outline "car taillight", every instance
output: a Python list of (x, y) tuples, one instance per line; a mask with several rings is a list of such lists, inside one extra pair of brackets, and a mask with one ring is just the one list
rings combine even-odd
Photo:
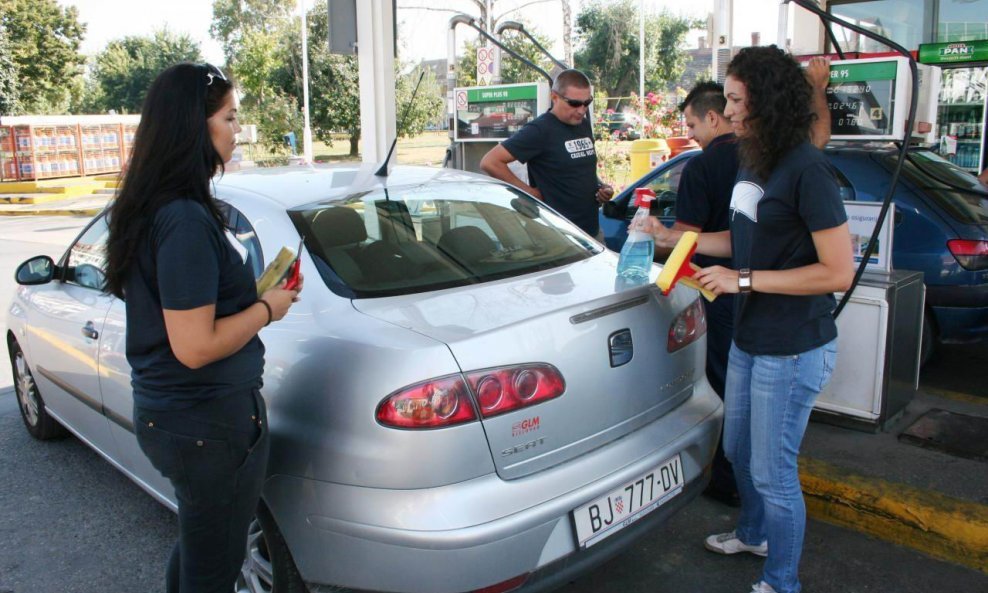
[(697, 299), (675, 317), (669, 329), (666, 349), (670, 352), (674, 352), (694, 342), (706, 332), (706, 321), (703, 307), (699, 299)]
[(985, 269), (988, 269), (988, 241), (978, 240), (969, 240), (958, 239), (948, 241), (947, 244), (949, 250), (963, 268), (973, 271)]
[(435, 379), (404, 388), (390, 395), (379, 404), (376, 413), (377, 421), (384, 425), (398, 428), (423, 429), (444, 427), (476, 420), (477, 416), (471, 403), (467, 387), (460, 374)]
[(565, 390), (565, 383), (562, 376), (556, 368), (548, 364), (525, 364), (467, 373), (467, 380), (476, 396), (481, 416), (490, 417), (559, 397)]

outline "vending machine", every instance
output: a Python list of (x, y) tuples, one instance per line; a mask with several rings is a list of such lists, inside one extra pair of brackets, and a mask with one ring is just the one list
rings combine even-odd
[(938, 152), (957, 166), (976, 174), (988, 167), (985, 138), (988, 103), (988, 39), (919, 45), (919, 61), (924, 64), (934, 65), (942, 68), (937, 110), (937, 140)]

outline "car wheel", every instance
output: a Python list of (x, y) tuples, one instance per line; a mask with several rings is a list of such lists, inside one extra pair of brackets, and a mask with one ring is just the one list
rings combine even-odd
[(49, 440), (62, 437), (67, 434), (66, 429), (47, 413), (44, 401), (38, 389), (23, 352), (16, 340), (10, 340), (9, 347), (13, 379), (21, 417), (29, 433), (38, 440)]
[(936, 334), (934, 327), (934, 323), (928, 311), (924, 311), (920, 358), (920, 367), (926, 365), (932, 358), (935, 352)]
[(302, 580), (295, 565), (285, 541), (270, 513), (263, 504), (259, 504), (257, 512), (248, 530), (246, 557), (236, 587), (237, 593), (308, 593), (308, 589)]

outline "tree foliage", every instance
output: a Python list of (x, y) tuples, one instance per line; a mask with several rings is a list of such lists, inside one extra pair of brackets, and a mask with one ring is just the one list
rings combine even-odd
[(72, 90), (79, 87), (85, 58), (78, 52), (85, 32), (85, 25), (79, 22), (77, 9), (73, 7), (62, 8), (56, 0), (0, 0), (0, 26), (6, 33), (10, 58), (14, 65), (19, 92), (20, 111), (28, 113), (61, 113), (67, 111), (72, 98)]
[(18, 113), (19, 95), (19, 85), (17, 84), (16, 67), (13, 61), (4, 28), (0, 25), (0, 115), (12, 115)]
[(149, 36), (128, 36), (111, 42), (97, 55), (92, 76), (96, 84), (88, 88), (89, 107), (101, 112), (111, 110), (121, 113), (139, 113), (146, 93), (154, 79), (165, 68), (182, 61), (201, 62), (202, 56), (199, 45), (186, 34), (178, 35), (162, 29)]
[[(591, 78), (611, 96), (625, 96), (638, 88), (639, 60), (639, 17), (634, 0), (619, 0), (605, 4), (596, 0), (584, 8), (577, 18), (577, 31), (583, 41), (582, 48), (575, 56), (577, 67), (591, 73)], [(686, 34), (692, 29), (701, 25), (699, 21), (675, 16), (665, 11), (655, 16), (647, 16), (645, 22), (645, 88), (664, 88), (667, 82), (678, 79), (685, 70), (689, 58), (683, 46)]]

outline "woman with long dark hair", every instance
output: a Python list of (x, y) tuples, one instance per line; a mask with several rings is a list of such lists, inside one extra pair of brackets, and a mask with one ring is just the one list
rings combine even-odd
[(125, 300), (127, 321), (126, 352), (132, 371), (135, 434), (142, 450), (157, 469), (172, 482), (178, 502), (179, 536), (168, 563), (165, 582), (168, 593), (229, 592), (233, 588), (245, 554), (247, 529), (256, 507), (265, 475), (269, 444), (264, 402), (260, 395), (264, 348), (257, 334), (265, 326), (284, 317), (299, 291), (275, 288), (258, 297), (247, 252), (227, 229), (219, 206), (211, 192), (211, 180), (232, 157), (239, 126), (234, 88), (221, 71), (212, 65), (182, 63), (164, 70), (153, 82), (145, 99), (129, 165), (109, 213), (107, 292)]
[[(829, 380), (836, 360), (835, 291), (846, 291), (853, 278), (853, 258), (845, 211), (827, 158), (809, 142), (812, 115), (810, 86), (799, 65), (781, 50), (774, 46), (743, 48), (728, 66), (724, 92), (728, 102), (724, 112), (740, 141), (741, 167), (732, 193), (730, 231), (699, 234), (698, 252), (733, 259), (733, 267), (712, 266), (697, 272), (699, 283), (718, 294), (739, 293), (735, 301), (734, 338), (730, 353), (725, 392), (724, 450), (734, 469), (743, 508), (734, 531), (707, 537), (705, 547), (722, 555), (745, 552), (767, 557), (760, 581), (753, 586), (752, 593), (799, 593), (798, 569), (805, 528), (805, 508), (797, 470), (797, 455), (814, 402)], [(649, 224), (659, 246), (674, 247), (681, 235), (653, 219)]]

